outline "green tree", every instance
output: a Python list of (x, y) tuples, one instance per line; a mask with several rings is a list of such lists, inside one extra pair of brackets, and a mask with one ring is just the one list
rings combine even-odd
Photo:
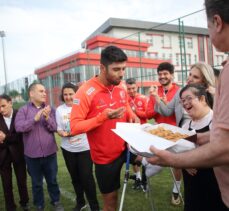
[(25, 90), (23, 87), (21, 90), (22, 99), (23, 97), (24, 101), (28, 101), (28, 89)]
[(9, 97), (10, 95), (13, 99), (14, 98), (20, 95), (20, 93), (16, 90), (12, 90), (10, 91), (9, 92)]

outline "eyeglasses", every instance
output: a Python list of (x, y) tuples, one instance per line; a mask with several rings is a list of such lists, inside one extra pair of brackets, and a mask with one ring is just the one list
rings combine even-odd
[(185, 98), (181, 98), (179, 102), (180, 102), (180, 104), (184, 105), (187, 101), (188, 104), (192, 102), (192, 100), (196, 99), (197, 98), (199, 97), (186, 96)]

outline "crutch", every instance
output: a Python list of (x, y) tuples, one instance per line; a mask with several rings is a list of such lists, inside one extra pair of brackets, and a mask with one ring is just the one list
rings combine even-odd
[(129, 177), (129, 170), (130, 156), (130, 152), (128, 148), (127, 150), (127, 154), (126, 167), (124, 181), (123, 189), (120, 203), (119, 211), (122, 211), (123, 207), (124, 199), (127, 185)]
[(171, 167), (170, 168), (170, 169), (174, 183), (178, 192), (179, 195), (184, 206), (184, 201), (181, 193), (180, 190), (179, 190), (177, 185), (176, 182), (175, 176)]
[(145, 177), (147, 178), (148, 191), (147, 191), (150, 202), (151, 208), (152, 211), (156, 211), (154, 203), (152, 190), (151, 187), (149, 177)]

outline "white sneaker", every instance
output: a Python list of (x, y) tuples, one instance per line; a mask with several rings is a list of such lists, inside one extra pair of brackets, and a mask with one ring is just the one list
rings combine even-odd
[(145, 167), (145, 173), (147, 177), (150, 177), (155, 175), (161, 171), (162, 169), (162, 167), (157, 165), (153, 165), (147, 162), (145, 158), (143, 158), (142, 161), (142, 165), (146, 166)]
[(178, 206), (176, 205), (180, 205), (181, 202), (180, 197), (178, 193), (174, 193), (173, 191), (171, 201), (172, 204)]

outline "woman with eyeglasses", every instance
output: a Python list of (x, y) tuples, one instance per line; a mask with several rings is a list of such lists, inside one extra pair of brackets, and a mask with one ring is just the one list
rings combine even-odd
[(84, 196), (84, 192), (86, 196), (90, 206), (90, 211), (99, 211), (99, 206), (98, 201), (96, 195), (96, 188), (94, 179), (92, 169), (93, 164), (91, 159), (90, 150), (86, 134), (85, 133), (74, 136), (71, 135), (69, 122), (70, 114), (72, 109), (73, 101), (73, 97), (76, 91), (76, 86), (71, 83), (67, 83), (62, 87), (61, 94), (61, 99), (64, 103), (57, 108), (56, 113), (57, 130), (58, 134), (62, 137), (61, 148), (66, 165), (70, 175), (75, 192), (76, 196), (76, 205), (73, 211), (79, 211), (82, 209), (86, 208), (86, 202)]
[[(201, 169), (200, 168), (196, 169), (182, 169), (184, 184), (184, 201), (185, 199), (184, 211), (191, 211), (214, 210), (221, 211), (228, 210), (222, 201), (220, 192), (213, 169), (211, 168), (205, 168)], [(206, 87), (202, 85), (196, 84), (190, 84), (181, 89), (180, 94), (180, 103), (191, 119), (184, 124), (182, 128), (189, 130), (195, 130), (197, 134), (206, 132), (210, 130), (213, 116), (213, 112), (210, 105), (209, 100), (209, 96), (206, 91)]]

